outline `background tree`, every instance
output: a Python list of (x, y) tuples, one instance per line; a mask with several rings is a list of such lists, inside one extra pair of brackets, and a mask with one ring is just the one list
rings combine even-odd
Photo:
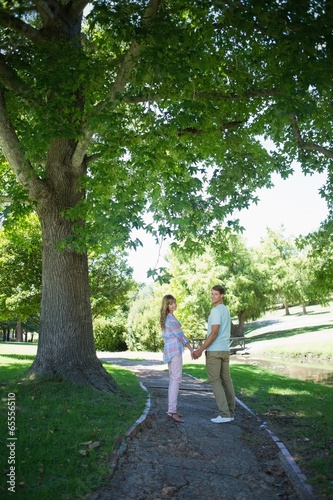
[(225, 239), (227, 246), (224, 252), (216, 251), (216, 262), (224, 262), (224, 272), (220, 278), (226, 286), (227, 292), (227, 301), (232, 315), (238, 317), (237, 334), (241, 337), (243, 334), (245, 322), (258, 319), (267, 309), (271, 303), (271, 299), (269, 278), (265, 269), (258, 260), (255, 253), (252, 249), (247, 248), (243, 240), (240, 236), (231, 234)]
[(125, 340), (126, 336), (126, 329), (128, 313), (129, 308), (126, 303), (121, 306), (119, 306), (114, 309), (112, 315), (108, 316), (100, 317), (94, 320), (94, 337), (96, 350), (101, 351), (109, 351), (114, 352), (127, 350), (127, 345)]
[[(38, 319), (40, 310), (42, 265), (41, 258), (41, 239), (40, 228), (37, 217), (30, 215), (11, 225), (8, 229), (0, 228), (0, 319), (5, 323), (15, 320), (18, 325), (18, 334), (22, 334), (22, 325), (29, 317), (34, 326), (34, 330), (38, 332)], [(19, 336), (17, 340), (21, 341), (23, 336)]]
[(127, 345), (130, 350), (136, 351), (141, 351), (146, 350), (155, 352), (161, 350), (163, 346), (163, 342), (159, 320), (160, 316), (160, 309), (163, 295), (170, 292), (166, 286), (162, 286), (156, 283), (154, 286), (150, 285), (145, 285), (140, 288), (134, 297), (129, 311), (125, 339)]
[(255, 252), (247, 248), (242, 238), (227, 231), (219, 229), (215, 234), (211, 244), (206, 246), (205, 252), (198, 256), (192, 255), (188, 251), (175, 250), (167, 257), (170, 267), (167, 272), (171, 276), (170, 283), (170, 288), (178, 300), (177, 314), (181, 320), (185, 332), (192, 338), (202, 338), (206, 333), (206, 322), (211, 309), (210, 288), (216, 284), (223, 284), (226, 288), (225, 303), (229, 308), (232, 315), (238, 318), (238, 332), (242, 336), (245, 322), (259, 318), (271, 303), (270, 282), (265, 269), (256, 258)]
[[(305, 148), (312, 136), (318, 138), (331, 118), (328, 114), (332, 90), (327, 78), (331, 64), (331, 15), (326, 2), (311, 2), (311, 9), (291, 2), (235, 2), (231, 5), (204, 1), (95, 1), (88, 16), (82, 14), (88, 4), (85, 0), (17, 1), (2, 3), (0, 10), (0, 142), (3, 154), (20, 184), (5, 182), (2, 193), (13, 198), (12, 211), (23, 210), (33, 206), (41, 223), (43, 239), (43, 261), (41, 319), (41, 339), (31, 372), (49, 376), (56, 375), (109, 390), (117, 389), (97, 360), (94, 349), (88, 279), (87, 246), (118, 245), (129, 240), (132, 227), (145, 226), (143, 215), (146, 209), (153, 213), (153, 224), (145, 227), (159, 238), (171, 234), (177, 240), (185, 240), (185, 248), (197, 243), (196, 237), (212, 234), (214, 222), (227, 219), (234, 209), (247, 207), (256, 188), (269, 185), (272, 171), (290, 174), (290, 161), (301, 147), (305, 168), (310, 168), (310, 158), (329, 150), (326, 138), (322, 148)], [(269, 154), (257, 140), (260, 133), (284, 145), (279, 156), (277, 152)], [(322, 169), (331, 161), (326, 155), (323, 163), (312, 162), (312, 168)]]
[(291, 274), (294, 278), (294, 284), (293, 303), (301, 304), (303, 309), (303, 313), (306, 314), (306, 306), (314, 299), (315, 303), (320, 303), (320, 296), (314, 292), (311, 291), (312, 285), (312, 273), (309, 260), (307, 254), (304, 252), (298, 251), (300, 252), (291, 259)]
[[(18, 319), (24, 332), (38, 332), (40, 308), (42, 263), (41, 240), (40, 226), (36, 216), (25, 216), (0, 230), (0, 284), (1, 316), (3, 328), (8, 329), (16, 328)], [(126, 320), (122, 321), (124, 327), (120, 329), (119, 311), (123, 310), (124, 315), (128, 298), (127, 293), (137, 286), (132, 278), (132, 270), (128, 265), (126, 259), (126, 252), (114, 251), (97, 256), (89, 255), (89, 271), (91, 290), (92, 313), (94, 318), (110, 316), (113, 312), (118, 319), (99, 320), (97, 331), (100, 339), (103, 331), (102, 322), (109, 335), (115, 338), (109, 344), (114, 346), (118, 344), (124, 346), (124, 342), (121, 337), (125, 328)]]
[(129, 267), (126, 260), (127, 254), (118, 249), (98, 255), (89, 254), (89, 270), (91, 297), (91, 305), (93, 318), (94, 336), (95, 346), (97, 350), (104, 351), (116, 351), (127, 350), (125, 339), (126, 325), (129, 308), (129, 292), (136, 289), (137, 285), (132, 278), (132, 268)]
[(110, 315), (116, 308), (128, 301), (127, 296), (129, 291), (136, 288), (136, 284), (132, 278), (133, 269), (128, 266), (126, 258), (126, 254), (118, 250), (114, 250), (100, 255), (89, 254), (89, 270), (91, 297), (91, 305), (93, 318)]
[(333, 258), (332, 229), (332, 223), (327, 221), (321, 225), (318, 231), (307, 237), (298, 240), (298, 245), (307, 252), (307, 261), (309, 273), (309, 279), (307, 285), (306, 293), (310, 301), (316, 301), (323, 305), (327, 305), (332, 296), (333, 290), (333, 270), (332, 272)]
[(211, 309), (210, 288), (216, 284), (220, 284), (220, 277), (222, 273), (222, 266), (217, 264), (214, 253), (207, 247), (205, 252), (199, 255), (192, 255), (191, 253), (180, 250), (176, 250), (171, 252), (167, 259), (170, 266), (169, 272), (171, 276), (170, 283), (170, 288), (177, 299), (177, 317), (180, 319), (185, 335), (194, 339), (203, 338), (206, 334), (206, 324), (209, 313)]
[(284, 234), (283, 226), (279, 232), (271, 229), (267, 227), (267, 236), (262, 242), (258, 250), (258, 257), (266, 268), (266, 272), (270, 277), (270, 282), (272, 297), (272, 304), (282, 302), (285, 309), (285, 314), (289, 315), (289, 306), (300, 298), (297, 290), (296, 283), (295, 268), (293, 264), (298, 251), (293, 238), (287, 238)]
[(272, 304), (282, 301), (284, 304), (286, 314), (289, 314), (289, 304), (301, 304), (303, 307), (303, 312), (306, 313), (306, 305), (313, 303), (327, 304), (330, 298), (330, 294), (332, 289), (331, 285), (325, 286), (326, 277), (320, 287), (320, 269), (324, 261), (316, 251), (309, 245), (310, 237), (298, 239), (292, 238), (285, 238), (283, 226), (280, 231), (273, 231), (267, 228), (267, 237), (263, 239), (261, 244), (257, 251), (259, 260), (266, 269), (266, 273), (270, 278), (271, 298)]

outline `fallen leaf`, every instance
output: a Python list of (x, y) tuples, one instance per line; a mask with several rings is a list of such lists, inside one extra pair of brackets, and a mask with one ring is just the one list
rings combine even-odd
[(173, 495), (177, 490), (177, 488), (172, 486), (170, 486), (162, 489), (161, 496), (163, 498), (167, 498)]
[(100, 442), (98, 441), (94, 441), (96, 442), (91, 442), (91, 444), (89, 444), (89, 449), (93, 449), (98, 447), (100, 446)]

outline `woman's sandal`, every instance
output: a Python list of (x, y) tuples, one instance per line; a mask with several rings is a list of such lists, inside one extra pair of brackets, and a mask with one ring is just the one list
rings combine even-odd
[[(176, 416), (177, 414), (179, 418), (180, 416), (180, 418), (184, 416), (180, 413), (179, 412), (175, 412)], [(171, 413), (167, 412), (165, 413), (168, 415), (173, 415)]]
[(176, 413), (167, 413), (168, 418), (172, 419), (173, 420), (178, 423), (182, 423), (185, 421), (180, 418), (180, 414)]

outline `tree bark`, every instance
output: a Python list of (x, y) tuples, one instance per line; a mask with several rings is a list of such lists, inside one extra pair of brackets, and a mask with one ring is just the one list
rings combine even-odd
[(231, 336), (234, 337), (243, 337), (244, 333), (244, 329), (246, 317), (246, 311), (240, 311), (242, 312), (238, 313), (238, 325), (236, 325), (231, 322)]
[(17, 321), (16, 330), (16, 341), (18, 342), (22, 342), (23, 340), (22, 325), (20, 320)]
[(246, 318), (246, 311), (242, 311), (238, 314), (239, 326), (239, 330), (240, 336), (243, 336), (244, 334), (244, 329)]
[(288, 303), (286, 298), (284, 301), (285, 313), (285, 315), (290, 315), (290, 313)]
[(237, 324), (236, 326), (232, 321), (231, 324), (231, 337), (241, 337), (242, 335), (239, 330), (239, 325)]

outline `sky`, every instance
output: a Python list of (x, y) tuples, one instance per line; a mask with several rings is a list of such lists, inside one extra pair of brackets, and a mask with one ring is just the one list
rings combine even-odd
[[(280, 230), (283, 224), (285, 237), (304, 235), (317, 229), (322, 221), (327, 217), (328, 212), (326, 202), (320, 197), (319, 190), (325, 183), (327, 175), (318, 173), (311, 176), (304, 176), (299, 166), (295, 165), (294, 175), (283, 181), (280, 176), (274, 174), (272, 180), (274, 187), (270, 189), (260, 189), (256, 193), (260, 200), (257, 205), (252, 204), (247, 210), (243, 210), (237, 214), (241, 224), (245, 229), (243, 235), (249, 246), (255, 246), (260, 244), (260, 240), (266, 236), (266, 228)], [(140, 282), (148, 281), (146, 274), (149, 268), (162, 267), (165, 263), (163, 256), (168, 250), (168, 243), (164, 243), (160, 249), (152, 237), (147, 236), (143, 231), (136, 234), (141, 240), (144, 246), (135, 251), (130, 251), (128, 259), (129, 265), (134, 268), (133, 278)]]

